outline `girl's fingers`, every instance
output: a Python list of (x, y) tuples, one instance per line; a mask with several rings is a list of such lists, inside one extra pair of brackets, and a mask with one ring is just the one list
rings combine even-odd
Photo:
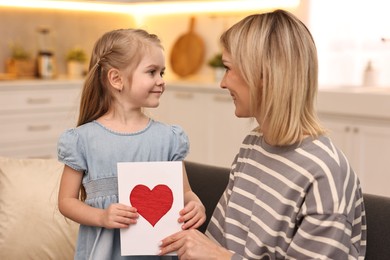
[(189, 211), (191, 212), (187, 212), (186, 214), (180, 216), (178, 220), (179, 223), (183, 223), (190, 220), (191, 219), (196, 215), (196, 212), (194, 211)]

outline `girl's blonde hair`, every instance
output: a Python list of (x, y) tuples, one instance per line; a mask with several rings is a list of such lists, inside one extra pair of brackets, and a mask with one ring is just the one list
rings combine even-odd
[[(108, 80), (108, 71), (113, 68), (120, 70), (128, 70), (132, 73), (140, 62), (142, 58), (151, 46), (157, 46), (163, 48), (161, 42), (157, 36), (140, 29), (119, 29), (105, 33), (94, 45), (89, 66), (89, 70), (86, 78), (81, 96), (79, 116), (77, 126), (79, 126), (97, 119), (108, 111), (114, 98), (111, 91)], [(86, 196), (85, 188), (81, 184), (80, 191), (80, 199), (85, 202)]]
[(152, 46), (157, 46), (163, 48), (159, 39), (156, 35), (152, 34), (140, 29), (118, 29), (106, 33), (100, 38), (96, 42), (93, 49), (89, 66), (89, 71), (86, 77), (81, 97), (79, 116), (77, 126), (81, 125), (94, 120), (98, 118), (107, 112), (113, 99), (109, 85), (107, 75), (109, 70), (113, 68), (120, 70), (128, 69), (132, 72), (136, 68), (148, 49)]
[(297, 18), (289, 12), (281, 10), (276, 10), (272, 12), (248, 16), (233, 26), (222, 35), (220, 39), (223, 47), (232, 57), (233, 61), (250, 89), (250, 108), (253, 115), (259, 115), (267, 125), (267, 141), (273, 145), (288, 145), (302, 140), (305, 135), (316, 137), (324, 133), (324, 129), (320, 126), (315, 110), (315, 102), (318, 85), (318, 68), (317, 53), (314, 41), (307, 27)]

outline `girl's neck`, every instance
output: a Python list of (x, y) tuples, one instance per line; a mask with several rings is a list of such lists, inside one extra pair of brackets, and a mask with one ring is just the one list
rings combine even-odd
[(97, 119), (98, 122), (107, 128), (112, 130), (116, 132), (127, 133), (137, 132), (142, 130), (147, 126), (149, 122), (149, 118), (140, 110), (124, 112), (120, 111), (110, 110), (107, 113)]

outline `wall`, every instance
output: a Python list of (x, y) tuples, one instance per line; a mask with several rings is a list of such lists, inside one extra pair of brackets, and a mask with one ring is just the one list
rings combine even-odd
[[(89, 54), (96, 39), (103, 33), (109, 30), (118, 28), (135, 27), (140, 27), (158, 35), (161, 39), (166, 51), (166, 63), (167, 67), (166, 74), (166, 79), (177, 79), (176, 75), (170, 71), (170, 67), (169, 60), (171, 49), (175, 41), (184, 33), (188, 31), (189, 23), (189, 16), (185, 14), (152, 16), (147, 17), (140, 22), (125, 14), (114, 14), (90, 12), (56, 11), (8, 8), (0, 7), (0, 74), (5, 71), (4, 60), (10, 56), (9, 43), (14, 42), (20, 43), (34, 54), (38, 52), (38, 45), (37, 40), (38, 34), (36, 29), (40, 26), (49, 26), (51, 30), (52, 41), (57, 60), (59, 74), (66, 74), (65, 56), (68, 49), (76, 46), (84, 48)], [(211, 70), (206, 64), (207, 60), (217, 52), (220, 51), (218, 40), (221, 33), (227, 28), (250, 13), (243, 13), (239, 14), (226, 14), (216, 15), (196, 14), (196, 19), (195, 31), (202, 37), (205, 42), (206, 50), (204, 65), (196, 76), (197, 79), (202, 78), (210, 80), (213, 75)], [(307, 21), (308, 0), (303, 0), (298, 8), (289, 10), (298, 15), (302, 20)], [(266, 10), (253, 10), (253, 13), (260, 12)]]
[(309, 24), (318, 48), (319, 58), (319, 81), (322, 87), (347, 86), (357, 87), (362, 85), (362, 79), (364, 68), (370, 59), (377, 71), (377, 86), (390, 87), (390, 41), (386, 42), (381, 41), (381, 37), (390, 38), (390, 20), (388, 2), (380, 0), (345, 0), (341, 1), (335, 0), (319, 1), (311, 0)]
[(30, 9), (21, 9), (0, 7), (0, 33), (1, 37), (0, 44), (0, 73), (5, 72), (5, 59), (10, 56), (10, 51), (9, 44), (13, 42), (20, 44), (28, 50), (35, 56), (38, 51), (38, 35), (37, 28), (42, 26), (51, 28), (51, 34), (52, 44), (56, 57), (59, 74), (66, 74), (65, 56), (67, 51), (75, 46), (83, 48), (90, 54), (94, 43), (99, 36), (106, 31), (118, 28), (125, 28), (134, 26), (134, 19), (128, 15), (124, 14), (113, 14), (89, 12), (59, 11), (53, 10), (53, 11)]
[[(390, 86), (390, 42), (381, 42), (382, 37), (390, 38), (390, 18), (387, 14), (387, 2), (380, 0), (329, 0), (325, 1), (301, 0), (299, 7), (290, 11), (294, 13), (307, 24), (313, 35), (317, 45), (319, 56), (319, 78), (320, 88), (340, 86), (351, 86), (356, 87), (361, 85), (363, 70), (368, 60), (372, 60), (378, 72), (378, 86)], [(4, 61), (9, 55), (9, 43), (13, 41), (21, 43), (34, 54), (37, 52), (37, 26), (49, 26), (52, 30), (52, 36), (60, 74), (66, 74), (64, 57), (67, 50), (75, 46), (83, 47), (89, 54), (95, 40), (104, 32), (112, 29), (128, 27), (141, 27), (159, 35), (165, 47), (167, 60), (167, 79), (176, 79), (175, 75), (170, 71), (169, 57), (171, 49), (176, 39), (188, 30), (189, 20), (189, 15), (156, 16), (146, 17), (141, 23), (129, 15), (88, 12), (56, 11), (46, 11), (9, 8), (1, 7), (0, 12), (0, 73), (4, 72)], [(198, 73), (198, 77), (211, 79), (213, 70), (206, 66), (206, 62), (215, 52), (219, 51), (218, 38), (221, 32), (247, 14), (211, 15), (198, 14), (195, 28), (196, 32), (204, 39), (206, 46), (205, 64)], [(253, 10), (253, 12), (260, 12), (265, 10)]]
[[(254, 10), (250, 13), (222, 14), (211, 15), (205, 14), (197, 14), (195, 24), (195, 33), (199, 35), (203, 40), (206, 47), (206, 51), (204, 65), (196, 75), (186, 79), (203, 80), (212, 80), (214, 75), (212, 69), (206, 65), (208, 60), (217, 53), (221, 51), (219, 43), (219, 38), (222, 33), (232, 25), (246, 16), (255, 13), (263, 12), (269, 10)], [(174, 80), (180, 79), (171, 71), (169, 61), (172, 48), (177, 38), (189, 31), (190, 15), (177, 15), (148, 17), (139, 26), (159, 35), (165, 47), (166, 52), (167, 78)], [(290, 9), (286, 9), (296, 14), (299, 18), (305, 22), (308, 20), (308, 1), (303, 0), (298, 8)]]

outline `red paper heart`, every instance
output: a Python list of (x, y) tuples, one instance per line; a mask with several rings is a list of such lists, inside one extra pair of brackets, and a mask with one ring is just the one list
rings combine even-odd
[(173, 201), (173, 194), (171, 190), (168, 186), (160, 184), (156, 186), (151, 190), (146, 186), (141, 184), (135, 186), (131, 192), (129, 197), (131, 205), (137, 209), (138, 213), (150, 223), (154, 227), (157, 222), (171, 209)]

